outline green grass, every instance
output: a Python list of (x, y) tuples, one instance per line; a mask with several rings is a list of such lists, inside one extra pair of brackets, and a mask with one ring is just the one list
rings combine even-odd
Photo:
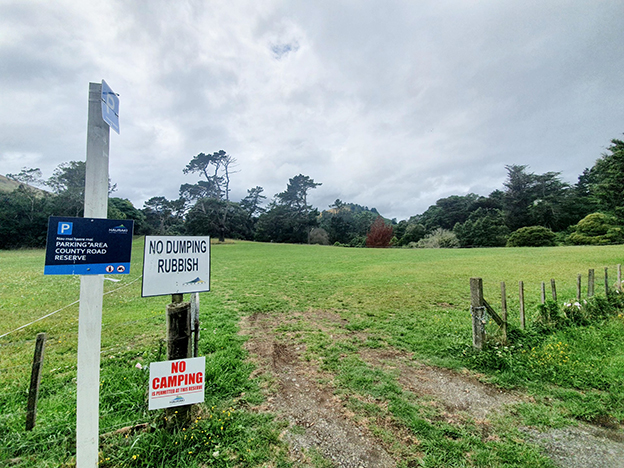
[[(294, 312), (333, 311), (347, 321), (343, 332), (357, 332), (361, 339), (337, 341), (308, 323), (284, 325), (276, 332), (295, 337), (307, 345), (307, 358), (334, 376), (333, 382), (358, 416), (375, 420), (386, 417), (419, 440), (418, 447), (397, 446), (394, 453), (403, 453), (425, 466), (550, 466), (534, 447), (524, 444), (514, 428), (521, 424), (558, 428), (576, 419), (624, 421), (624, 319), (618, 316), (583, 327), (565, 328), (547, 336), (521, 335), (512, 349), (501, 347), (475, 358), (470, 351), (471, 337), (469, 277), (483, 277), (485, 298), (498, 309), (501, 280), (507, 284), (511, 326), (519, 327), (517, 289), (518, 281), (524, 281), (529, 323), (537, 318), (541, 282), (556, 279), (559, 299), (568, 301), (576, 296), (576, 275), (595, 268), (599, 295), (603, 268), (608, 267), (613, 282), (616, 264), (624, 263), (624, 251), (620, 246), (452, 250), (358, 249), (239, 242), (212, 246), (212, 291), (201, 295), (202, 327), (201, 354), (207, 357), (206, 404), (201, 406), (190, 429), (171, 433), (165, 429), (164, 412), (146, 410), (147, 373), (135, 366), (165, 359), (163, 346), (167, 297), (140, 298), (140, 279), (143, 239), (135, 240), (131, 273), (119, 283), (105, 282), (102, 341), (100, 432), (111, 434), (102, 441), (102, 466), (264, 466), (290, 466), (283, 443), (277, 437), (283, 427), (270, 416), (248, 410), (263, 399), (243, 349), (244, 338), (237, 335), (239, 317), (257, 312), (289, 316)], [(75, 385), (78, 305), (74, 305), (0, 340), (0, 465), (14, 459), (13, 466), (57, 466), (71, 463), (75, 454)], [(402, 389), (395, 375), (364, 363), (357, 354), (364, 348), (391, 348), (412, 353), (415, 359), (452, 368), (468, 367), (485, 374), (485, 378), (500, 385), (524, 389), (533, 395), (536, 403), (524, 404), (495, 424), (498, 437), (486, 441), (473, 421), (447, 422), (421, 398)], [(40, 250), (0, 251), (0, 335), (73, 302), (79, 298), (79, 277), (42, 275), (44, 253)], [(36, 333), (48, 333), (36, 430), (30, 433), (23, 431), (30, 366)], [(151, 430), (114, 434), (115, 429), (147, 422)], [(372, 425), (381, 439), (393, 440), (384, 427)], [(376, 403), (358, 404), (369, 398)]]

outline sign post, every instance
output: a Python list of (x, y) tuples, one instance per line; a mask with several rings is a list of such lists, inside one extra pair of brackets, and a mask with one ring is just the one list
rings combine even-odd
[[(200, 323), (191, 319), (191, 303), (183, 301), (183, 294), (210, 291), (210, 236), (145, 236), (142, 293), (143, 297), (166, 295), (171, 294), (172, 303), (167, 306), (167, 363), (151, 363), (150, 370), (159, 368), (164, 373), (171, 366), (171, 373), (178, 373), (171, 362), (184, 359), (189, 363), (201, 363), (202, 373), (205, 366), (205, 358), (188, 359), (193, 355), (191, 330), (193, 323), (197, 329)], [(175, 377), (161, 377), (157, 381), (153, 375), (150, 379), (150, 409), (167, 408), (168, 426), (180, 426), (188, 423), (190, 405), (203, 400), (203, 388), (197, 380), (190, 385), (187, 380), (178, 383), (178, 388), (173, 388), (168, 382)]]
[[(76, 460), (78, 468), (95, 468), (98, 464), (99, 434), (99, 392), (103, 281), (103, 274), (81, 276), (78, 341), (77, 372), (77, 393)], [(110, 127), (103, 119), (102, 98), (102, 83), (89, 83), (89, 96), (87, 142), (85, 189), (84, 216), (90, 218), (107, 218), (109, 161), (109, 145)]]

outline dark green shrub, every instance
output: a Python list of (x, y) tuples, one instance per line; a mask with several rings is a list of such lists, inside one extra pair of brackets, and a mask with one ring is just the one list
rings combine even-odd
[(569, 237), (570, 242), (577, 245), (598, 245), (617, 244), (624, 243), (624, 231), (615, 218), (602, 213), (593, 213), (588, 215), (577, 223), (575, 230)]
[(538, 305), (538, 312), (539, 314), (532, 325), (540, 332), (547, 333), (553, 332), (566, 326), (570, 325), (570, 321), (565, 312), (561, 310), (559, 306), (556, 302), (550, 300), (542, 304)]
[(555, 246), (555, 241), (556, 235), (550, 229), (540, 226), (530, 226), (521, 228), (511, 234), (507, 242), (507, 247), (532, 247)]
[(351, 247), (361, 248), (366, 247), (366, 236), (356, 236), (350, 241), (348, 245)]
[(486, 210), (488, 209), (479, 208), (469, 216), (468, 220), (464, 224), (457, 223), (453, 229), (459, 240), (462, 247), (496, 247), (505, 246), (509, 235), (509, 230), (505, 224), (502, 211), (494, 209)]
[(417, 242), (425, 236), (426, 232), (425, 227), (421, 224), (414, 224), (412, 223), (407, 226), (404, 233), (400, 239), (400, 245), (407, 245), (413, 242)]

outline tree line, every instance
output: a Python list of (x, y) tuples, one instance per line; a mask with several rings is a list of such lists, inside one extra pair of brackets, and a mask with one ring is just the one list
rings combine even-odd
[[(262, 187), (249, 188), (245, 197), (237, 202), (229, 199), (237, 165), (237, 160), (223, 150), (195, 155), (181, 171), (185, 174), (198, 177), (197, 182), (181, 184), (178, 198), (170, 200), (163, 196), (151, 197), (139, 210), (128, 200), (113, 196), (117, 186), (109, 182), (109, 219), (134, 219), (136, 235), (209, 235), (223, 241), (225, 237), (266, 242), (313, 243), (357, 247), (487, 247), (511, 245), (600, 244), (624, 243), (624, 141), (614, 139), (605, 153), (572, 184), (562, 181), (559, 172), (531, 173), (526, 165), (507, 165), (507, 178), (502, 187), (485, 196), (475, 194), (455, 195), (439, 199), (424, 212), (401, 221), (384, 219), (376, 209), (337, 200), (323, 212), (309, 203), (308, 194), (321, 185), (308, 176), (300, 174), (289, 179), (285, 191), (276, 194), (268, 203)], [(72, 161), (60, 164), (49, 179), (44, 180), (38, 168), (28, 168), (6, 176), (20, 184), (13, 192), (0, 192), (0, 249), (45, 246), (48, 216), (83, 216), (85, 162)]]

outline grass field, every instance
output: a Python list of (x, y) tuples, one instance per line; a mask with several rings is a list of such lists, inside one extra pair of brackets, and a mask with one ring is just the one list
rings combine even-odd
[[(212, 291), (201, 295), (202, 337), (200, 352), (207, 357), (206, 403), (197, 412), (192, 428), (172, 433), (163, 428), (163, 413), (146, 410), (147, 363), (164, 359), (166, 297), (140, 298), (143, 239), (136, 239), (131, 272), (118, 283), (105, 281), (102, 341), (100, 431), (108, 436), (102, 438), (101, 466), (293, 466), (279, 437), (284, 425), (270, 415), (249, 409), (263, 400), (260, 380), (248, 378), (253, 370), (243, 348), (245, 338), (238, 335), (240, 317), (256, 313), (290, 316), (295, 312), (332, 311), (347, 321), (346, 328), (367, 338), (344, 343), (332, 341), (330, 335), (303, 327), (296, 336), (307, 345), (308, 358), (333, 376), (333, 384), (348, 402), (351, 396), (369, 396), (382, 403), (387, 416), (422, 440), (414, 459), (422, 466), (551, 466), (538, 450), (522, 442), (516, 428), (521, 425), (544, 427), (562, 426), (577, 420), (623, 422), (624, 416), (624, 320), (618, 315), (583, 327), (565, 328), (543, 336), (520, 334), (512, 346), (496, 348), (477, 356), (472, 354), (469, 277), (483, 277), (485, 297), (493, 306), (500, 302), (500, 281), (506, 281), (511, 326), (519, 327), (517, 281), (524, 280), (529, 324), (537, 317), (541, 282), (556, 279), (560, 301), (575, 299), (577, 274), (596, 268), (596, 293), (604, 295), (601, 275), (606, 266), (614, 282), (616, 265), (624, 262), (622, 246), (451, 250), (361, 249), (238, 242), (212, 246)], [(0, 339), (0, 466), (72, 466), (75, 453), (75, 388), (78, 304)], [(426, 412), (419, 398), (399, 389), (395, 375), (371, 367), (358, 358), (358, 352), (365, 347), (408, 351), (414, 360), (456, 369), (468, 368), (500, 386), (528, 391), (534, 403), (523, 404), (494, 425), (497, 437), (485, 442), (471, 422), (452, 426)], [(79, 299), (79, 277), (42, 276), (44, 252), (40, 250), (0, 251), (0, 336)], [(48, 333), (37, 423), (33, 432), (24, 432), (26, 400), (35, 335), (41, 331)], [(381, 410), (364, 405), (352, 408), (364, 417)], [(151, 431), (114, 431), (147, 422)]]

